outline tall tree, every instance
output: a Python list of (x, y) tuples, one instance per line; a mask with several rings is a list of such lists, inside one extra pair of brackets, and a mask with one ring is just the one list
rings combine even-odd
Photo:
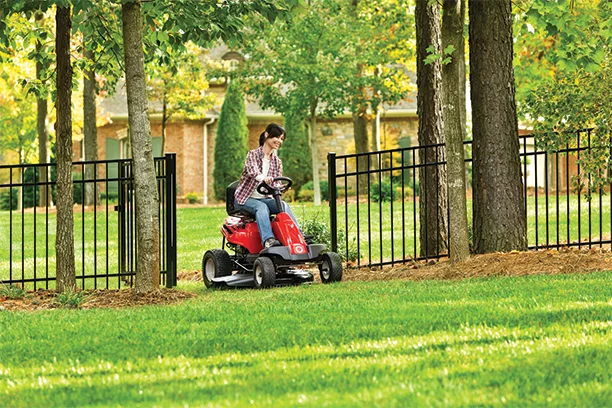
[(467, 214), (464, 151), (463, 143), (465, 139), (466, 121), (466, 109), (465, 44), (464, 35), (465, 13), (465, 0), (444, 0), (443, 5), (442, 32), (442, 48), (445, 55), (450, 55), (450, 59), (443, 60), (442, 73), (443, 97), (443, 123), (444, 137), (446, 141), (448, 196), (449, 208), (449, 248), (451, 262), (462, 261), (469, 257), (469, 243)]
[[(417, 88), (418, 141), (420, 146), (444, 144), (444, 136), (442, 132), (441, 79), (441, 63), (439, 59), (427, 58), (433, 54), (440, 54), (440, 9), (438, 3), (427, 0), (417, 0), (415, 11), (417, 42), (416, 46), (417, 66)], [(447, 213), (446, 182), (446, 170), (435, 163), (444, 160), (443, 149), (437, 147), (419, 148), (419, 198), (420, 234), (420, 256), (435, 256), (446, 247), (448, 222)]]
[(76, 290), (73, 224), (74, 226), (73, 213), (72, 160), (72, 116), (71, 111), (72, 77), (73, 73), (70, 58), (71, 8), (58, 6), (56, 10), (56, 54), (57, 64), (56, 87), (57, 92), (56, 113), (56, 126), (57, 140), (56, 144), (57, 166), (57, 211), (56, 254), (56, 289), (60, 292)]
[[(572, 176), (572, 185), (579, 191), (588, 195), (609, 186), (611, 179), (609, 169), (612, 162), (610, 147), (610, 134), (612, 119), (612, 104), (609, 97), (612, 87), (609, 79), (612, 74), (611, 49), (607, 45), (612, 37), (612, 1), (588, 0), (577, 2), (553, 2), (541, 0), (534, 0), (518, 8), (518, 16), (515, 20), (515, 59), (518, 109), (523, 121), (533, 126), (538, 146), (551, 152), (568, 147), (575, 148), (579, 141), (582, 146), (590, 145), (591, 149), (582, 151), (579, 156), (580, 173)], [(575, 132), (587, 128), (593, 128), (592, 132)]]
[(518, 131), (515, 101), (514, 75), (512, 62), (513, 51), (511, 0), (469, 0), (469, 21), (470, 75), (473, 124), (473, 216), (474, 246), (477, 253), (500, 251), (523, 250), (527, 248), (526, 231), (526, 216), (524, 210), (523, 186), (520, 165)]
[(243, 93), (240, 88), (238, 81), (234, 80), (230, 82), (222, 107), (217, 128), (217, 133), (214, 154), (215, 166), (213, 172), (215, 196), (217, 200), (224, 200), (227, 186), (232, 182), (238, 179), (241, 175), (247, 151), (248, 134), (247, 119)]
[[(351, 107), (353, 126), (353, 132), (356, 154), (369, 152), (368, 134), (367, 130), (368, 114), (369, 105), (365, 102), (367, 101), (366, 88), (361, 84), (357, 84), (356, 88), (353, 93), (356, 94), (352, 99)], [(353, 20), (353, 24), (357, 24), (359, 17), (358, 10), (359, 0), (351, 0), (351, 7), (350, 15)], [(356, 79), (363, 79), (364, 73), (364, 64), (361, 60), (356, 63)], [(368, 175), (367, 173), (359, 177), (359, 182), (362, 192), (367, 192), (367, 185)], [(362, 159), (358, 164), (358, 171), (363, 172), (368, 171), (368, 161)]]
[(142, 37), (142, 28), (141, 5), (140, 1), (135, 1), (122, 4), (123, 39), (129, 123), (132, 145), (133, 170), (137, 212), (136, 222), (137, 226), (137, 264), (135, 290), (138, 294), (149, 292), (159, 287), (159, 226), (158, 200), (155, 171), (153, 157), (150, 124), (147, 113), (148, 109), (144, 65), (144, 57)]
[[(38, 146), (38, 163), (48, 163), (50, 159), (49, 142), (49, 135), (47, 126), (48, 104), (48, 96), (45, 87), (46, 64), (45, 63), (47, 53), (44, 50), (43, 40), (48, 36), (43, 23), (45, 17), (44, 13), (39, 10), (36, 14), (36, 22), (39, 27), (37, 29), (40, 33), (36, 41), (36, 81), (42, 85), (37, 96), (37, 124)], [(39, 204), (42, 208), (48, 205), (52, 205), (52, 189), (46, 186), (40, 188), (39, 200)], [(39, 182), (44, 183), (50, 180), (50, 167), (39, 167)]]
[[(85, 161), (94, 161), (98, 159), (97, 154), (98, 146), (97, 142), (96, 107), (96, 82), (95, 73), (93, 65), (94, 55), (91, 45), (84, 41), (84, 56), (89, 62), (89, 67), (83, 74), (83, 126)], [(95, 183), (85, 183), (83, 186), (85, 190), (85, 205), (96, 205), (98, 201), (97, 191)], [(88, 180), (93, 180), (95, 176), (96, 164), (87, 164), (85, 168), (84, 178)]]
[[(401, 86), (402, 70), (394, 69), (389, 62), (397, 62), (395, 40), (403, 37), (412, 27), (404, 22), (408, 8), (403, 1), (396, 2), (376, 1), (375, 6), (368, 2), (338, 2), (334, 0), (324, 0), (310, 3), (303, 13), (294, 16), (290, 23), (269, 25), (258, 31), (254, 31), (242, 50), (250, 56), (241, 68), (241, 75), (248, 78), (247, 93), (256, 97), (263, 107), (272, 109), (286, 116), (290, 112), (301, 115), (308, 123), (312, 162), (315, 204), (320, 204), (318, 138), (316, 126), (319, 118), (331, 117), (346, 110), (351, 112), (355, 119), (356, 151), (361, 152), (368, 151), (367, 132), (368, 108), (376, 109), (383, 101), (390, 102), (398, 100), (405, 90)], [(380, 65), (381, 69), (378, 75), (373, 74)]]
[(202, 49), (189, 42), (184, 48), (173, 49), (169, 48), (163, 57), (170, 56), (169, 61), (164, 58), (164, 60), (152, 61), (147, 66), (149, 99), (151, 103), (161, 105), (162, 122), (161, 127), (161, 135), (162, 155), (165, 151), (166, 137), (166, 130), (168, 122), (172, 117), (177, 117), (189, 119), (199, 119), (206, 116), (206, 112), (214, 105), (215, 96), (211, 93), (204, 93), (208, 88), (205, 73), (205, 67), (201, 60)]
[(312, 161), (303, 159), (310, 156), (310, 148), (308, 144), (308, 131), (305, 120), (302, 116), (293, 114), (292, 112), (288, 112), (284, 118), (284, 123), (287, 136), (279, 152), (279, 156), (283, 162), (283, 173), (293, 179), (293, 185), (292, 189), (296, 192), (299, 192), (301, 186), (311, 180), (312, 174)]

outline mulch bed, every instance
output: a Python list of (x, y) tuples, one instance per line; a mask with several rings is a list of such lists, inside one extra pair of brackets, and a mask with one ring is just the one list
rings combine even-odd
[(437, 279), (442, 280), (454, 280), (478, 277), (509, 276), (519, 276), (543, 274), (550, 274), (586, 273), (597, 271), (612, 270), (612, 253), (608, 250), (595, 248), (588, 250), (567, 249), (501, 253), (474, 255), (464, 262), (452, 263), (447, 259), (440, 262), (416, 263), (401, 264), (393, 267), (346, 269), (343, 275), (343, 280), (350, 281), (367, 281), (399, 279), (416, 281)]
[[(151, 292), (146, 294), (136, 294), (133, 289), (111, 290), (102, 290), (84, 291), (85, 296), (83, 301), (80, 305), (80, 309), (101, 308), (116, 308), (135, 307), (147, 305), (162, 305), (179, 303), (190, 298), (197, 297), (195, 293), (163, 288)], [(15, 299), (0, 296), (0, 310), (34, 310), (57, 309), (66, 307), (60, 303), (56, 291), (40, 290), (28, 292), (26, 297)]]
[[(502, 253), (497, 253), (473, 256), (464, 262), (452, 263), (448, 260), (401, 264), (391, 267), (375, 268), (346, 268), (343, 274), (343, 281), (409, 280), (415, 281), (430, 280), (454, 280), (478, 277), (509, 276), (520, 276), (542, 274), (554, 274), (587, 273), (597, 271), (612, 270), (612, 253), (608, 250), (596, 248), (588, 250), (568, 249)], [(162, 305), (178, 303), (198, 295), (193, 293), (172, 289), (161, 288), (145, 295), (136, 294), (132, 289), (84, 291), (86, 296), (80, 306), (84, 309), (95, 308), (113, 308), (134, 307), (146, 305)], [(43, 290), (31, 292), (24, 298), (14, 299), (0, 296), (0, 310), (33, 310), (56, 309), (64, 307), (58, 300), (56, 292)], [(178, 274), (178, 280), (202, 281), (201, 271), (183, 271)], [(320, 282), (318, 273), (314, 273), (316, 282)]]

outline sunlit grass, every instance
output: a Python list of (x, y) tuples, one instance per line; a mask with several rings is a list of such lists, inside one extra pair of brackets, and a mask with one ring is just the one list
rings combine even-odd
[(200, 296), (181, 305), (120, 310), (60, 310), (29, 313), (0, 311), (0, 406), (22, 407), (41, 406), (317, 406), (528, 406), (608, 406), (612, 400), (612, 347), (609, 341), (612, 332), (611, 273), (419, 282), (357, 282), (266, 290), (206, 291), (201, 283), (182, 283), (180, 287), (197, 292)]

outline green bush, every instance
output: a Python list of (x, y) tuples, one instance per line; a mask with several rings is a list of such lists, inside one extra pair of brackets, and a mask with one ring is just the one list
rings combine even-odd
[[(314, 182), (311, 180), (304, 184), (299, 191), (298, 196), (299, 200), (304, 201), (314, 201)], [(327, 180), (320, 180), (319, 184), (321, 192), (321, 199), (329, 202), (329, 188)], [(336, 195), (338, 195), (338, 189), (336, 186)]]
[(0, 210), (4, 210), (6, 211), (12, 209), (14, 210), (17, 209), (18, 201), (18, 189), (12, 189), (12, 191), (7, 188), (0, 191)]
[(100, 198), (101, 202), (105, 203), (108, 196), (108, 201), (111, 202), (117, 202), (118, 200), (118, 193), (116, 192), (101, 192), (100, 194)]
[(243, 94), (237, 81), (233, 79), (230, 83), (221, 111), (218, 124), (215, 149), (214, 154), (214, 168), (213, 172), (214, 184), (214, 192), (216, 200), (225, 200), (225, 194), (227, 186), (234, 181), (240, 178), (248, 149), (247, 145), (249, 132), (247, 125), (247, 119)]
[(69, 291), (65, 292), (56, 294), (56, 302), (64, 308), (75, 309), (80, 309), (82, 305), (87, 299), (87, 295), (82, 291)]
[(370, 200), (374, 202), (388, 202), (393, 200), (397, 198), (398, 196), (397, 192), (393, 190), (390, 179), (385, 177), (380, 183), (378, 182), (373, 183), (370, 188)]
[(0, 296), (1, 296), (12, 299), (18, 299), (26, 297), (28, 297), (28, 295), (27, 291), (20, 287), (11, 285), (8, 286), (4, 285), (0, 285)]
[(197, 193), (193, 192), (189, 192), (191, 193), (187, 193), (184, 197), (184, 199), (188, 201), (189, 204), (195, 204), (200, 201), (200, 197)]
[[(301, 225), (301, 228), (305, 235), (313, 235), (313, 242), (326, 244), (328, 250), (331, 250), (331, 232), (328, 223), (322, 221), (317, 218), (305, 220)], [(337, 234), (338, 252), (343, 261), (356, 261), (360, 255), (357, 250), (356, 238), (349, 242), (348, 259), (346, 252), (346, 236), (344, 230), (340, 229)]]

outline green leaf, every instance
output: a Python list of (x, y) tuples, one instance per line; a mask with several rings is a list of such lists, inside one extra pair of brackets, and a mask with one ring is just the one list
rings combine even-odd
[(449, 44), (444, 50), (444, 54), (446, 55), (450, 55), (456, 50), (453, 44)]

